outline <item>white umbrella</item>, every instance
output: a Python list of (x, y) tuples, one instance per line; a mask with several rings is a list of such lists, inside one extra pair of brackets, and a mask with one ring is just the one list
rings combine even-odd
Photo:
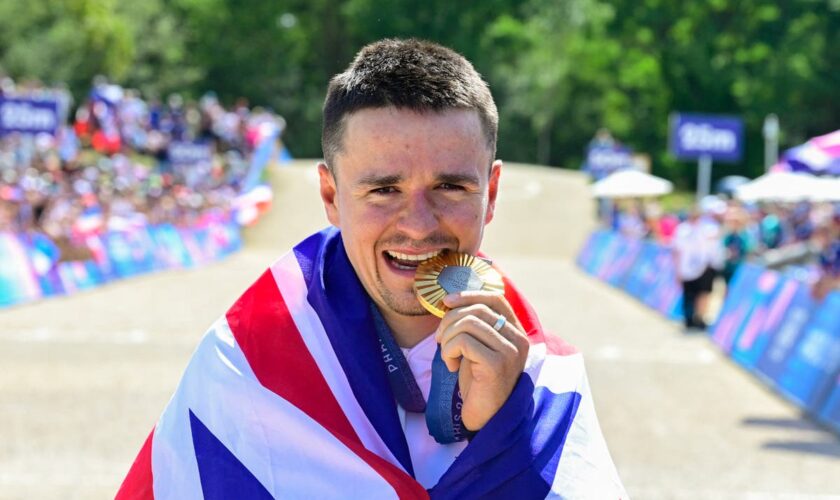
[(670, 181), (636, 170), (627, 170), (614, 172), (591, 186), (593, 196), (601, 198), (626, 198), (660, 196), (673, 191), (673, 185)]
[(795, 202), (812, 199), (815, 193), (821, 189), (819, 179), (809, 174), (788, 172), (771, 172), (735, 189), (735, 197), (742, 201), (748, 202), (763, 201)]
[(808, 199), (817, 202), (823, 201), (828, 202), (840, 202), (840, 177), (820, 177), (816, 179), (815, 188)]

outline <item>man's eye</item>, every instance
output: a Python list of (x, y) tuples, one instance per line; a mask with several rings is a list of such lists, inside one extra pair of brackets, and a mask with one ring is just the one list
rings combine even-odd
[(441, 183), (438, 187), (440, 188), (438, 189), (459, 191), (464, 190), (464, 187), (460, 185), (448, 183)]
[(370, 191), (373, 194), (381, 195), (385, 195), (394, 193), (398, 192), (396, 188), (392, 186), (385, 186), (387, 187), (382, 187), (374, 189)]

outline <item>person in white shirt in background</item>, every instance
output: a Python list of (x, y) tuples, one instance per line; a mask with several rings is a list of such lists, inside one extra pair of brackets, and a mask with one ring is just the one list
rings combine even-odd
[(699, 209), (695, 208), (689, 212), (687, 219), (678, 226), (672, 245), (675, 261), (676, 275), (682, 286), (683, 292), (683, 315), (686, 329), (705, 329), (707, 325), (704, 319), (706, 313), (707, 297), (711, 291), (717, 271), (722, 267), (724, 256), (719, 226), (713, 218), (701, 217)]

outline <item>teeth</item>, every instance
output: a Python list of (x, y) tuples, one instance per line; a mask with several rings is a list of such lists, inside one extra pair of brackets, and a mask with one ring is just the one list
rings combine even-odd
[(421, 262), (429, 259), (441, 253), (441, 249), (433, 252), (423, 254), (415, 255), (410, 255), (397, 252), (389, 251), (385, 251), (389, 256), (396, 259), (404, 261), (412, 261)]

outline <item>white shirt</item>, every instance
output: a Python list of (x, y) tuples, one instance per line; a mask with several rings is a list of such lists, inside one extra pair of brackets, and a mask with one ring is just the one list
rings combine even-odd
[[(463, 441), (445, 445), (437, 443), (429, 433), (426, 423), (424, 414), (408, 412), (398, 405), (398, 413), (408, 445), (416, 479), (424, 488), (430, 488), (435, 485), (443, 474), (450, 466), (467, 445), (467, 441)], [(425, 400), (428, 401), (431, 382), (431, 368), (437, 345), (434, 335), (430, 335), (411, 349), (402, 349), (406, 359)]]
[(698, 220), (693, 222), (687, 221), (680, 224), (677, 228), (672, 245), (678, 251), (677, 268), (677, 274), (681, 281), (689, 281), (699, 278), (708, 267), (718, 267), (719, 262), (722, 255), (722, 243), (716, 227)]

